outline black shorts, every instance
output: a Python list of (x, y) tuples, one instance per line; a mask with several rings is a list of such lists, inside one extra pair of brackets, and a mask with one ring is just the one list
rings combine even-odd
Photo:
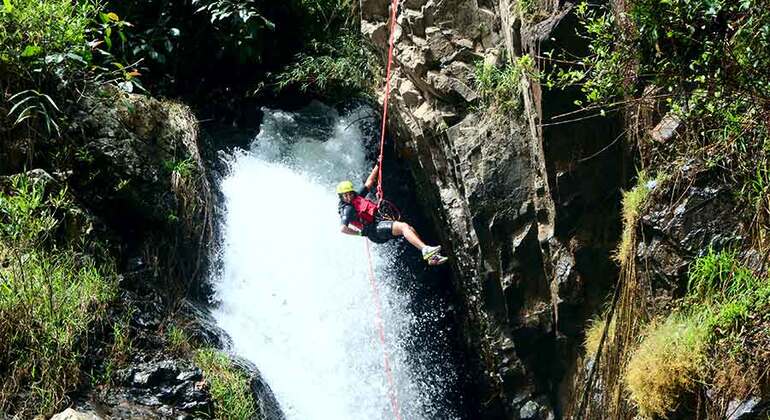
[(366, 226), (364, 230), (366, 235), (372, 242), (380, 244), (388, 241), (396, 237), (392, 234), (393, 225), (393, 221), (380, 221)]

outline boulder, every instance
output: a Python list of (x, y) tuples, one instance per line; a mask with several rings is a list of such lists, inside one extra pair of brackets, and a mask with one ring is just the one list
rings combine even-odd
[(762, 399), (755, 397), (751, 397), (745, 400), (733, 400), (729, 402), (727, 410), (727, 420), (744, 420), (753, 419), (760, 415), (763, 410), (768, 404), (762, 404)]
[(91, 412), (82, 412), (69, 408), (64, 411), (53, 416), (52, 416), (50, 420), (102, 420), (103, 418)]

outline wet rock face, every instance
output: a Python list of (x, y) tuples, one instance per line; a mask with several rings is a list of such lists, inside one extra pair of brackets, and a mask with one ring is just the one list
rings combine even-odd
[[(478, 409), (483, 418), (519, 418), (523, 412), (555, 413), (556, 390), (573, 360), (585, 321), (602, 298), (617, 272), (609, 257), (619, 234), (618, 206), (624, 159), (619, 147), (606, 148), (617, 128), (605, 121), (550, 128), (539, 126), (544, 119), (571, 110), (576, 92), (545, 92), (534, 80), (521, 76), (521, 112), (515, 115), (504, 115), (485, 109), (474, 86), (474, 67), (481, 62), (501, 67), (521, 54), (540, 55), (542, 43), (565, 43), (572, 51), (581, 48), (570, 6), (557, 1), (539, 2), (540, 16), (537, 21), (522, 20), (512, 0), (411, 0), (402, 3), (396, 33), (390, 111), (393, 136), (401, 156), (410, 163), (426, 212), (431, 214), (452, 259), (456, 290), (466, 304), (458, 320), (465, 330), (468, 353), (476, 355), (480, 400), (489, 402)], [(387, 0), (364, 0), (362, 31), (383, 54), (388, 50)]]
[(684, 171), (676, 176), (683, 176), (683, 180), (679, 185), (658, 193), (654, 195), (646, 212), (641, 218), (643, 236), (637, 248), (637, 259), (646, 265), (648, 273), (652, 274), (651, 280), (654, 289), (680, 295), (686, 291), (688, 265), (697, 257), (703, 255), (711, 246), (715, 251), (739, 247), (744, 240), (740, 233), (746, 231), (743, 218), (737, 208), (733, 192), (721, 187), (714, 174), (685, 167)]
[[(129, 303), (133, 309), (129, 324), (132, 350), (128, 358), (111, 374), (106, 369), (108, 362), (103, 349), (97, 348), (88, 358), (93, 365), (88, 368), (107, 376), (111, 376), (110, 383), (91, 389), (85, 389), (73, 398), (75, 407), (86, 413), (94, 413), (102, 418), (190, 419), (197, 418), (212, 418), (215, 403), (210, 392), (210, 384), (199, 367), (194, 364), (191, 351), (170, 351), (166, 343), (164, 326), (167, 321), (165, 309), (161, 298), (158, 294), (146, 291), (141, 295), (123, 290), (120, 300)], [(229, 349), (232, 343), (225, 332), (218, 327), (206, 308), (189, 301), (179, 303), (176, 319), (183, 319), (190, 346)], [(256, 367), (244, 360), (235, 357), (232, 361), (236, 368), (248, 375), (251, 391), (262, 420), (283, 420), (282, 411), (269, 386), (265, 383)]]
[[(512, 396), (523, 391), (541, 395), (551, 387), (549, 355), (553, 354), (554, 312), (551, 295), (548, 247), (543, 245), (554, 235), (554, 213), (541, 139), (536, 123), (540, 118), (529, 80), (521, 78), (523, 111), (518, 115), (493, 115), (480, 108), (479, 96), (474, 87), (474, 67), (482, 61), (501, 66), (505, 64), (505, 55), (518, 55), (522, 52), (521, 23), (509, 1), (448, 0), (411, 0), (402, 4), (395, 36), (396, 46), (390, 110), (400, 154), (410, 162), (423, 202), (442, 233), (442, 243), (452, 254), (457, 290), (467, 305), (458, 323), (465, 326), (469, 354), (478, 354), (479, 400), (490, 402), (478, 409), (486, 418), (515, 418), (526, 401)], [(362, 31), (383, 53), (387, 52), (388, 27), (384, 11), (389, 1), (364, 1)], [(568, 297), (576, 292), (563, 292)]]
[(112, 416), (130, 414), (132, 406), (143, 411), (150, 409), (160, 416), (172, 416), (184, 414), (211, 415), (212, 402), (200, 370), (187, 360), (163, 359), (138, 364), (122, 371), (117, 374), (119, 387), (114, 388), (104, 396), (103, 402), (112, 408)]

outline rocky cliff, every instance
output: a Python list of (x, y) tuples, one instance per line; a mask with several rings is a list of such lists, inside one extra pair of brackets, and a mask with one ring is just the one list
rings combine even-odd
[[(762, 167), (770, 155), (765, 137), (749, 131), (763, 120), (753, 117), (756, 91), (734, 93), (724, 106), (741, 108), (740, 129), (731, 133), (731, 120), (712, 108), (697, 109), (686, 124), (666, 109), (676, 108), (648, 94), (687, 71), (677, 70), (652, 82), (637, 73), (640, 59), (659, 60), (664, 39), (655, 41), (651, 59), (637, 49), (651, 28), (634, 28), (634, 22), (654, 21), (658, 15), (643, 2), (600, 2), (597, 9), (613, 16), (586, 38), (586, 8), (562, 1), (486, 0), (405, 0), (401, 5), (395, 37), (391, 133), (402, 158), (409, 162), (423, 202), (452, 257), (455, 290), (465, 305), (458, 321), (464, 326), (465, 346), (475, 363), (477, 409), (481, 418), (634, 418), (638, 415), (672, 418), (751, 418), (767, 411), (770, 379), (766, 370), (767, 314), (767, 170)], [(621, 84), (636, 84), (618, 100), (628, 105), (608, 114), (582, 107), (583, 94), (578, 87), (557, 88), (544, 77), (558, 64), (552, 50), (569, 59), (598, 58), (595, 35), (614, 32), (626, 56), (619, 59)], [(363, 0), (362, 31), (384, 55), (388, 46), (388, 1)], [(694, 5), (680, 6), (710, 25), (720, 21)], [(742, 24), (748, 11), (724, 8), (718, 15)], [(747, 160), (756, 158), (759, 166), (743, 173)], [(703, 368), (706, 359), (720, 360), (713, 368)], [(668, 87), (690, 94), (687, 84)], [(502, 104), (488, 97), (507, 93)], [(716, 24), (704, 38), (724, 30)], [(725, 135), (711, 137), (705, 126)], [(694, 43), (728, 49), (732, 45)], [(681, 340), (685, 333), (698, 339)], [(681, 358), (670, 364), (662, 358)], [(698, 384), (684, 378), (702, 378)]]
[[(432, 215), (452, 258), (456, 291), (467, 305), (461, 323), (465, 326), (467, 350), (476, 358), (479, 388), (477, 406), (484, 418), (552, 418), (560, 414), (574, 370), (577, 346), (585, 321), (601, 300), (617, 274), (609, 255), (619, 235), (619, 187), (625, 184), (627, 152), (612, 141), (619, 134), (618, 122), (608, 119), (599, 123), (541, 124), (571, 110), (574, 91), (544, 91), (537, 82), (523, 71), (519, 79), (521, 102), (517, 112), (504, 115), (487, 108), (473, 85), (477, 63), (500, 67), (525, 54), (536, 57), (556, 43), (565, 48), (585, 48), (575, 33), (571, 5), (559, 2), (537, 5), (535, 16), (523, 13), (518, 3), (505, 0), (405, 0), (399, 13), (391, 100), (392, 134), (402, 157), (410, 162), (427, 211)], [(362, 30), (381, 51), (387, 51), (387, 0), (364, 0)]]

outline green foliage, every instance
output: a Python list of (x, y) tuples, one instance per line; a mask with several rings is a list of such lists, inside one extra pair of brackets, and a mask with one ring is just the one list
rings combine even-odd
[(482, 61), (476, 62), (474, 77), (476, 89), (483, 103), (495, 112), (505, 115), (521, 112), (522, 104), (522, 96), (521, 85), (523, 77), (535, 75), (534, 62), (531, 56), (525, 55), (516, 58), (502, 68)]
[(0, 100), (0, 125), (6, 117), (12, 126), (22, 125), (31, 128), (43, 126), (49, 136), (60, 132), (60, 124), (57, 114), (61, 111), (52, 96), (56, 97), (54, 90), (71, 83), (72, 72), (86, 72), (88, 65), (92, 60), (91, 48), (87, 45), (88, 29), (98, 9), (98, 1), (84, 1), (74, 2), (67, 0), (39, 1), (35, 0), (4, 0), (4, 8), (0, 12), (0, 82), (19, 90), (8, 99), (10, 109), (4, 108)]
[(633, 260), (635, 247), (637, 225), (640, 214), (652, 189), (664, 179), (663, 175), (659, 175), (652, 180), (645, 171), (640, 171), (637, 176), (637, 181), (635, 186), (631, 190), (623, 192), (622, 206), (623, 230), (621, 237), (621, 241), (618, 246), (616, 259), (622, 263)]
[(194, 360), (204, 373), (204, 377), (210, 386), (210, 391), (215, 404), (215, 418), (220, 419), (241, 419), (245, 420), (254, 418), (257, 412), (250, 389), (248, 376), (234, 367), (231, 361), (225, 354), (213, 349), (204, 349), (196, 352)]
[(86, 31), (99, 8), (98, 1), (88, 1), (52, 0), (48, 1), (28, 0), (4, 0), (4, 8), (0, 16), (0, 59), (4, 64), (16, 67), (24, 67), (27, 63), (34, 62), (44, 65), (58, 54), (70, 55), (68, 58), (78, 61), (90, 61), (90, 52), (86, 44)]
[[(550, 88), (570, 86), (579, 86), (584, 95), (585, 100), (576, 100), (576, 106), (597, 105), (609, 106), (616, 99), (623, 96), (631, 86), (628, 69), (634, 57), (633, 46), (625, 42), (626, 34), (616, 28), (615, 16), (607, 5), (590, 4), (584, 1), (578, 4), (575, 10), (582, 31), (581, 36), (589, 40), (588, 55), (577, 60), (565, 59), (566, 65), (555, 66), (552, 71), (543, 75), (546, 86)], [(549, 51), (546, 56), (551, 59), (554, 53)]]
[(270, 78), (278, 92), (294, 87), (302, 92), (309, 92), (327, 97), (333, 100), (343, 100), (352, 96), (372, 96), (380, 78), (380, 68), (377, 57), (360, 34), (357, 16), (354, 11), (358, 3), (350, 0), (295, 0), (296, 7), (300, 10), (302, 16), (305, 47), (300, 53), (295, 55), (291, 63)]
[[(72, 390), (79, 380), (79, 370), (85, 345), (84, 340), (91, 324), (104, 316), (106, 303), (114, 299), (116, 287), (111, 265), (102, 265), (67, 245), (55, 245), (54, 236), (69, 203), (64, 192), (54, 195), (46, 194), (42, 184), (33, 182), (24, 176), (15, 176), (8, 193), (0, 193), (0, 371), (4, 372), (0, 394), (0, 411), (25, 413), (31, 410), (38, 412), (50, 412), (64, 401), (65, 393)], [(30, 399), (14, 402), (14, 395), (30, 390)]]
[(178, 354), (187, 354), (191, 349), (190, 341), (184, 329), (175, 324), (171, 324), (166, 331), (166, 336), (169, 350)]
[(760, 279), (738, 261), (736, 252), (722, 251), (716, 253), (710, 248), (707, 254), (695, 260), (690, 268), (687, 299), (692, 307), (707, 315), (708, 325), (713, 328), (728, 329), (735, 325), (737, 321), (745, 319), (753, 312), (768, 308), (770, 292), (770, 281)]
[(163, 162), (165, 169), (170, 173), (180, 177), (185, 178), (189, 177), (193, 172), (196, 166), (195, 161), (193, 157), (187, 157), (189, 158), (178, 160), (168, 160)]
[(204, 13), (208, 15), (211, 23), (218, 31), (220, 42), (233, 47), (237, 51), (242, 62), (257, 61), (261, 58), (261, 42), (265, 30), (273, 30), (276, 26), (262, 15), (261, 6), (255, 1), (225, 0), (192, 0), (193, 6), (197, 8), (197, 13)]
[(715, 252), (710, 248), (706, 254), (698, 258), (691, 264), (687, 294), (679, 310), (667, 317), (663, 323), (652, 323), (637, 350), (633, 353), (625, 375), (625, 381), (631, 396), (643, 416), (655, 415), (664, 416), (674, 408), (683, 393), (692, 391), (694, 384), (703, 380), (705, 361), (711, 345), (728, 346), (733, 356), (739, 355), (744, 351), (741, 324), (770, 308), (770, 279), (761, 280), (739, 261), (735, 252), (727, 251)]
[(528, 21), (533, 21), (536, 10), (537, 5), (535, 0), (515, 0), (515, 4), (518, 12), (522, 19)]
[(309, 51), (301, 53), (295, 57), (295, 61), (274, 77), (277, 90), (281, 91), (289, 87), (295, 87), (304, 92), (312, 92), (336, 99), (363, 93), (372, 93), (377, 84), (374, 75), (379, 71), (374, 69), (376, 58), (370, 49), (365, 46), (359, 35), (342, 34), (331, 40), (322, 42), (316, 41), (311, 41)]
[(132, 311), (128, 311), (122, 318), (113, 324), (113, 345), (111, 351), (111, 359), (115, 362), (117, 366), (123, 366), (128, 360), (132, 353), (133, 345), (131, 334), (130, 322)]
[(28, 119), (38, 118), (42, 120), (49, 136), (54, 130), (58, 136), (61, 132), (57, 120), (56, 113), (61, 112), (57, 105), (49, 95), (30, 89), (18, 93), (9, 98), (9, 102), (13, 105), (8, 112), (9, 117), (14, 120), (13, 125), (16, 126)]
[[(623, 109), (636, 116), (628, 120), (626, 128), (630, 138), (638, 143), (645, 165), (697, 158), (711, 168), (723, 169), (736, 191), (742, 191), (740, 198), (746, 208), (753, 210), (753, 229), (756, 242), (761, 249), (770, 228), (770, 202), (767, 198), (767, 169), (770, 165), (770, 142), (768, 134), (770, 93), (770, 7), (766, 0), (725, 1), (721, 0), (635, 0), (605, 4), (580, 3), (575, 10), (583, 35), (588, 41), (588, 55), (577, 58), (564, 54), (553, 61), (554, 65), (543, 81), (549, 88), (575, 86), (583, 92), (583, 98), (575, 103), (584, 110), (604, 114), (606, 110)], [(667, 113), (684, 122), (673, 139), (663, 143), (650, 142), (646, 133)]]

